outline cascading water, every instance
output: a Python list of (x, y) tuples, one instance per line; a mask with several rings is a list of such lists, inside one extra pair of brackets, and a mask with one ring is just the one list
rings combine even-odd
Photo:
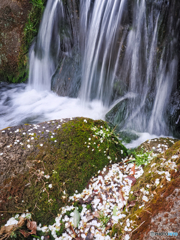
[(111, 105), (113, 99), (118, 102), (117, 98), (119, 97), (119, 105), (116, 109), (117, 113), (112, 114), (112, 110), (106, 119), (121, 128), (139, 131), (146, 131), (157, 134), (170, 134), (166, 121), (165, 113), (173, 87), (176, 83), (177, 79), (177, 70), (178, 58), (175, 49), (177, 45), (177, 32), (171, 32), (173, 22), (170, 21), (166, 30), (170, 35), (163, 47), (158, 44), (162, 18), (161, 13), (161, 9), (164, 3), (163, 1), (148, 2), (144, 0), (140, 0), (132, 2), (132, 16), (127, 16), (128, 1), (94, 1), (94, 5), (91, 0), (85, 2), (82, 0), (81, 3), (82, 8), (81, 29), (84, 33), (84, 51), (82, 69), (82, 77), (83, 81), (80, 95), (82, 99), (88, 101), (94, 99), (98, 99), (102, 100), (104, 104)]
[(92, 99), (101, 99), (104, 103), (109, 104), (112, 91), (112, 84), (114, 76), (116, 64), (118, 56), (118, 45), (117, 41), (119, 36), (119, 29), (123, 14), (124, 9), (127, 1), (125, 0), (120, 1), (118, 0), (95, 1), (93, 7), (91, 0), (87, 1), (81, 0), (81, 32), (82, 42), (81, 42), (83, 49), (82, 79), (83, 79), (80, 95), (81, 99), (88, 102)]
[[(68, 6), (63, 4), (66, 2), (62, 0), (48, 0), (47, 4), (41, 23), (38, 35), (33, 44), (30, 50), (30, 58), (29, 62), (30, 66), (29, 80), (27, 85), (23, 84), (14, 85), (0, 84), (0, 112), (1, 118), (0, 125), (0, 129), (10, 126), (15, 126), (27, 123), (37, 123), (49, 120), (56, 119), (76, 117), (90, 117), (94, 119), (104, 119), (104, 107), (99, 103), (90, 104), (89, 108), (82, 107), (79, 99), (65, 97), (61, 97), (51, 91), (51, 82), (53, 75), (56, 71), (59, 72), (64, 73), (64, 68), (69, 72), (73, 72), (73, 68), (65, 68), (65, 63), (66, 59), (73, 59), (72, 47), (79, 49), (78, 46), (72, 44), (78, 44), (78, 38), (77, 33), (78, 29), (78, 25), (75, 21), (75, 16), (77, 16), (77, 12), (75, 9), (75, 1), (67, 0)], [(75, 63), (72, 61), (67, 61), (67, 65), (71, 64)], [(69, 78), (64, 74), (65, 80), (69, 82)], [(60, 69), (58, 69), (58, 65), (61, 65)], [(63, 66), (63, 72), (62, 70), (62, 64)]]
[[(10, 126), (28, 122), (38, 122), (50, 119), (67, 117), (84, 116), (94, 118), (104, 118), (106, 109), (106, 120), (119, 128), (158, 134), (170, 134), (167, 115), (167, 107), (171, 97), (173, 89), (176, 88), (178, 60), (178, 56), (176, 50), (178, 39), (180, 21), (174, 21), (176, 5), (168, 1), (160, 0), (138, 0), (134, 1), (128, 0), (80, 0), (80, 20), (78, 28), (78, 11), (71, 8), (72, 4), (76, 5), (78, 1), (67, 0), (65, 5), (63, 0), (48, 0), (38, 35), (33, 44), (30, 51), (30, 70), (28, 87), (24, 90), (20, 86), (18, 91), (14, 86), (10, 88), (3, 87), (2, 99), (0, 103), (3, 109), (4, 119), (1, 127)], [(65, 97), (60, 97), (50, 91), (51, 87), (56, 92)], [(79, 93), (79, 98), (67, 98), (77, 96)], [(166, 29), (164, 29), (164, 22), (166, 22)], [(7, 114), (4, 113), (7, 105)], [(81, 61), (81, 71), (79, 66)]]
[[(160, 29), (160, 10), (156, 4), (149, 6), (149, 14), (147, 14), (147, 4), (145, 0), (137, 1), (136, 9), (131, 31), (129, 32), (128, 37), (125, 56), (121, 70), (120, 77), (127, 81), (127, 75), (130, 71), (128, 91), (131, 92), (137, 93), (137, 97), (133, 101), (129, 101), (127, 113), (126, 115), (127, 119), (124, 127), (131, 128), (141, 131), (148, 131), (159, 135), (162, 134), (169, 135), (169, 130), (166, 123), (166, 118), (164, 114), (172, 91), (173, 85), (176, 84), (177, 78), (177, 56), (175, 53), (175, 49), (177, 45), (177, 39), (175, 35), (171, 34), (172, 40), (168, 40), (169, 42), (164, 47), (164, 49), (160, 50), (158, 44), (158, 36)], [(172, 24), (169, 23), (168, 27), (168, 31), (170, 35)], [(127, 73), (125, 77), (123, 72), (125, 69)]]
[(60, 34), (61, 28), (63, 24), (65, 14), (62, 0), (55, 0), (53, 1), (48, 1), (43, 17), (37, 38), (31, 49), (30, 54), (30, 64), (29, 83), (32, 87), (38, 90), (51, 90), (51, 79), (57, 67), (61, 51), (61, 39)]

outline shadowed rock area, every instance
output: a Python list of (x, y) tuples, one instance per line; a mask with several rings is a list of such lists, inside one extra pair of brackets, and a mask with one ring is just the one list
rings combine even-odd
[(21, 50), (23, 37), (23, 32), (25, 25), (27, 21), (28, 13), (29, 12), (31, 8), (31, 4), (29, 0), (25, 0), (21, 1), (17, 0), (11, 1), (13, 0), (4, 0), (0, 2), (0, 43), (0, 81), (5, 81), (8, 79), (8, 75), (10, 76), (13, 72), (17, 74), (18, 63), (19, 59), (18, 58)]

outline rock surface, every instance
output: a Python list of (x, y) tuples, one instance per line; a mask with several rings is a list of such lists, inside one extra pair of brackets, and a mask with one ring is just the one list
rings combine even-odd
[(33, 214), (36, 221), (45, 224), (52, 222), (52, 216), (56, 215), (63, 204), (67, 204), (68, 196), (72, 194), (76, 190), (81, 191), (86, 185), (90, 178), (110, 162), (119, 162), (127, 154), (127, 150), (117, 138), (104, 121), (100, 120), (95, 121), (91, 119), (76, 118), (74, 119), (67, 119), (57, 120), (31, 125), (24, 125), (5, 129), (1, 131), (0, 140), (1, 144), (0, 155), (0, 167), (1, 171), (0, 186), (0, 211), (4, 213), (2, 219), (0, 219), (0, 225), (4, 224), (9, 217), (11, 213), (18, 209), (18, 212), (24, 212), (24, 209), (27, 209)]
[[(153, 151), (152, 156), (147, 163), (140, 166), (136, 158), (136, 168), (133, 162), (134, 157), (123, 155), (123, 161), (119, 163), (115, 163), (122, 160), (122, 152), (125, 153), (126, 151), (107, 126), (105, 122), (101, 121), (94, 121), (90, 119), (78, 118), (75, 119), (69, 119), (57, 120), (36, 124), (7, 128), (1, 131), (0, 140), (0, 163), (1, 175), (0, 190), (1, 194), (0, 201), (0, 209), (2, 218), (0, 225), (5, 224), (8, 219), (15, 213), (23, 213), (27, 208), (32, 215), (35, 224), (43, 223), (41, 224), (49, 223), (51, 218), (57, 215), (56, 221), (61, 227), (51, 225), (51, 231), (58, 227), (59, 233), (65, 231), (67, 236), (72, 232), (73, 227), (68, 223), (64, 225), (58, 222), (60, 218), (59, 208), (67, 204), (67, 215), (71, 212), (75, 205), (68, 207), (71, 203), (69, 199), (80, 208), (88, 207), (87, 213), (82, 210), (81, 216), (83, 220), (83, 224), (81, 234), (76, 230), (76, 236), (82, 235), (81, 239), (94, 239), (98, 228), (99, 234), (105, 237), (106, 233), (101, 228), (101, 220), (105, 225), (108, 219), (112, 217), (113, 221), (109, 221), (105, 231), (111, 235), (105, 239), (140, 239), (144, 240), (149, 239), (159, 239), (159, 236), (152, 236), (153, 233), (172, 232), (179, 235), (172, 239), (179, 239), (180, 234), (179, 230), (180, 208), (180, 142), (175, 139), (163, 138), (148, 140), (140, 146), (146, 151)], [(117, 214), (120, 210), (120, 219), (110, 212), (107, 219), (102, 216), (102, 211), (99, 211), (104, 203), (104, 198), (103, 194), (113, 203), (119, 207), (123, 201), (123, 208), (116, 211), (113, 207), (113, 214)], [(119, 169), (124, 176), (132, 181), (131, 185), (131, 189), (124, 193), (125, 183), (120, 184), (121, 180), (115, 181)], [(85, 180), (87, 188), (80, 194), (75, 194), (71, 197), (73, 192), (78, 188), (81, 193), (82, 187), (77, 187), (83, 177), (82, 173), (85, 175), (91, 172), (87, 179)], [(24, 239), (21, 234), (30, 234), (28, 229), (21, 231), (15, 230), (19, 239)], [(112, 189), (107, 181), (103, 185), (103, 178), (112, 179)], [(95, 166), (95, 172), (100, 169), (96, 175), (90, 179), (93, 174), (92, 170)], [(117, 189), (120, 194), (120, 199), (116, 196)], [(45, 231), (44, 236), (49, 236), (49, 233)], [(64, 219), (69, 219), (66, 215), (62, 215)], [(38, 227), (38, 234), (43, 228)], [(165, 234), (162, 239), (168, 239)], [(86, 237), (86, 235), (89, 225), (90, 228)], [(91, 227), (96, 222), (97, 226)], [(98, 164), (102, 161), (102, 166)], [(73, 186), (75, 181), (79, 181)], [(90, 193), (94, 190), (94, 195)], [(48, 216), (45, 222), (44, 218)], [(69, 171), (70, 175), (66, 176)], [(116, 150), (114, 153), (114, 145)], [(126, 199), (126, 204), (123, 200)]]
[[(180, 141), (168, 138), (161, 138), (147, 141), (140, 146), (145, 150), (151, 150), (155, 153), (149, 152), (151, 156), (145, 164), (135, 166), (132, 161), (133, 157), (129, 155), (121, 163), (111, 163), (104, 168), (91, 178), (83, 192), (79, 194), (76, 190), (74, 195), (69, 197), (68, 204), (61, 208), (54, 222), (47, 226), (41, 226), (37, 224), (42, 223), (45, 210), (41, 209), (42, 215), (38, 222), (33, 222), (36, 218), (34, 215), (38, 210), (43, 194), (41, 190), (38, 195), (38, 200), (31, 211), (34, 217), (32, 222), (37, 226), (34, 230), (38, 230), (37, 235), (41, 234), (49, 238), (52, 233), (53, 237), (64, 232), (63, 236), (67, 239), (78, 239), (85, 240), (89, 239), (93, 240), (100, 236), (104, 239), (133, 239), (140, 239), (144, 240), (149, 239), (159, 239), (162, 233), (162, 239), (168, 239), (167, 234), (175, 234), (173, 240), (180, 239), (179, 225), (180, 213), (179, 211), (180, 207)], [(28, 184), (26, 179), (19, 185), (20, 179), (16, 178), (14, 183), (18, 183), (17, 189), (11, 185), (3, 195), (4, 198), (1, 198), (0, 205), (2, 209), (13, 209), (12, 201), (15, 201), (15, 207), (26, 209), (30, 206), (25, 207), (27, 188), (34, 184), (38, 190), (41, 183), (45, 183), (43, 187), (48, 195), (48, 208), (55, 203), (52, 194), (58, 190), (59, 185), (49, 184), (53, 179), (54, 171), (52, 175), (49, 168), (42, 172), (42, 166), (38, 165), (38, 170), (33, 163), (30, 167), (31, 174), (28, 177)], [(73, 227), (71, 218), (76, 205), (81, 212), (80, 230)], [(95, 136), (90, 134), (89, 143), (85, 142), (83, 148), (90, 147), (85, 150), (90, 155), (91, 148), (95, 148), (93, 142), (99, 136), (96, 128), (92, 127), (95, 132)], [(41, 162), (40, 156), (45, 156), (41, 158), (45, 165), (48, 160), (49, 153), (45, 152), (30, 163)], [(28, 226), (26, 230), (15, 230), (19, 239), (24, 239), (21, 235), (31, 234)], [(7, 227), (1, 227), (0, 234), (5, 230), (13, 228), (10, 221), (15, 225), (15, 218), (11, 218)], [(37, 128), (42, 131), (44, 129), (42, 124), (32, 126), (27, 131), (32, 129), (38, 134)], [(58, 121), (43, 123), (49, 129), (49, 125), (55, 124), (55, 129), (60, 126)], [(82, 127), (89, 123), (90, 119), (79, 119)], [(62, 199), (68, 199), (65, 181)], [(68, 147), (73, 148), (73, 142), (69, 134)], [(70, 131), (74, 129), (76, 120), (72, 120)], [(62, 159), (64, 153), (68, 161), (68, 153), (66, 147), (65, 153), (61, 152)], [(61, 128), (66, 131), (69, 125), (65, 123)], [(31, 198), (35, 198), (37, 193), (33, 190)], [(93, 155), (95, 158), (98, 148), (94, 150)], [(100, 129), (108, 132), (106, 128), (102, 128), (100, 124)], [(18, 135), (20, 127), (14, 131)], [(104, 160), (110, 157), (103, 154)], [(66, 146), (67, 142), (63, 141), (62, 145)], [(119, 177), (124, 174), (125, 179)], [(59, 206), (60, 196), (57, 200)], [(52, 152), (52, 162), (53, 165), (53, 150)], [(35, 181), (33, 181), (33, 176), (36, 176)], [(106, 228), (101, 227), (102, 223)], [(133, 181), (129, 183), (127, 179)], [(30, 204), (34, 200), (30, 199)], [(108, 211), (104, 211), (107, 206)], [(75, 142), (78, 146), (79, 141)], [(3, 131), (11, 131), (7, 129)], [(60, 143), (59, 149), (62, 147)], [(9, 216), (2, 215), (7, 218)], [(35, 140), (31, 139), (32, 143)], [(145, 155), (140, 156), (145, 158)], [(72, 173), (71, 178), (74, 178)], [(27, 220), (23, 219), (24, 223)], [(48, 138), (48, 131), (46, 135)], [(136, 158), (136, 164), (138, 163)], [(24, 217), (30, 213), (27, 213)]]
[[(180, 141), (177, 142), (169, 148), (165, 150), (164, 147), (167, 143), (167, 139), (161, 139), (161, 143), (153, 149), (157, 152), (157, 148), (161, 147), (160, 153), (150, 164), (150, 165), (144, 168), (144, 175), (142, 179), (140, 178), (133, 190), (133, 194), (138, 202), (138, 204), (130, 210), (129, 218), (136, 222), (135, 229), (129, 233), (130, 239), (134, 240), (137, 239), (141, 240), (160, 239), (180, 239), (180, 171)], [(142, 196), (141, 195), (142, 193), (147, 196), (149, 200), (146, 202), (141, 201)], [(153, 141), (149, 140), (149, 144), (153, 144), (154, 140)], [(142, 146), (147, 147), (147, 143)]]
[(0, 81), (4, 81), (8, 78), (7, 76), (14, 72), (14, 73), (17, 72), (18, 62), (19, 61), (18, 57), (20, 53), (21, 47), (22, 46), (23, 32), (24, 28), (27, 21), (28, 13), (29, 12), (31, 8), (31, 4), (29, 0), (4, 0), (0, 2), (0, 33), (1, 31), (0, 38)]
[(23, 172), (28, 169), (28, 162), (26, 162), (27, 156), (37, 149), (36, 147), (39, 143), (43, 144), (49, 136), (49, 134), (53, 132), (58, 128), (64, 123), (71, 119), (64, 119), (62, 120), (56, 120), (42, 123), (38, 124), (27, 124), (19, 126), (11, 127), (5, 129), (0, 131), (0, 170), (1, 168), (0, 175), (0, 186), (5, 179), (15, 176), (18, 174)]

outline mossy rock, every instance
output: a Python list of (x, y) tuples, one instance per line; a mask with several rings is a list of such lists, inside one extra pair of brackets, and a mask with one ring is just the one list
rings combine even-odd
[[(47, 138), (43, 146), (38, 145), (36, 150), (29, 156), (27, 160), (29, 164), (29, 171), (7, 180), (4, 184), (6, 187), (2, 190), (3, 195), (4, 207), (2, 210), (10, 213), (11, 215), (4, 215), (4, 221), (8, 219), (15, 212), (19, 213), (24, 212), (28, 209), (32, 214), (32, 218), (39, 223), (46, 224), (52, 224), (61, 207), (64, 205), (70, 204), (68, 197), (73, 194), (76, 190), (79, 192), (85, 188), (90, 178), (96, 174), (97, 174), (98, 170), (102, 170), (110, 162), (114, 163), (119, 161), (127, 155), (127, 150), (121, 143), (108, 126), (106, 122), (99, 120), (95, 121), (90, 119), (77, 118), (62, 124), (62, 128), (55, 130), (55, 134)], [(0, 225), (5, 224), (2, 221)]]
[[(123, 213), (126, 214), (126, 218), (121, 221), (117, 224), (112, 227), (111, 236), (113, 236), (116, 234), (117, 239), (122, 239), (127, 234), (131, 237), (129, 238), (133, 240), (140, 239), (138, 240), (145, 239), (150, 233), (150, 231), (157, 232), (155, 231), (162, 232), (156, 229), (159, 221), (162, 221), (160, 217), (157, 216), (164, 216), (165, 212), (167, 215), (172, 211), (173, 212), (175, 208), (173, 204), (175, 199), (179, 200), (175, 193), (179, 191), (178, 190), (180, 185), (180, 158), (179, 154), (180, 150), (180, 142), (174, 139), (175, 143), (173, 145), (169, 138), (160, 138), (159, 141), (163, 144), (165, 140), (167, 144), (172, 145), (168, 149), (161, 154), (157, 155), (148, 165), (143, 167), (144, 172), (142, 176), (138, 178), (134, 186), (132, 186), (127, 205)], [(129, 232), (124, 230), (126, 225), (126, 220), (128, 219), (132, 221), (130, 228), (133, 230)], [(170, 180), (167, 180), (165, 174), (161, 174), (162, 171), (170, 173)], [(168, 224), (163, 224), (164, 231), (172, 231), (172, 229), (168, 229)], [(142, 199), (145, 194), (150, 199), (146, 202)], [(159, 184), (155, 182), (159, 178)], [(133, 207), (128, 207), (131, 203)], [(150, 193), (144, 193), (145, 191)], [(167, 220), (162, 218), (164, 221)], [(147, 142), (144, 144), (147, 145)], [(172, 165), (175, 164), (175, 167)]]

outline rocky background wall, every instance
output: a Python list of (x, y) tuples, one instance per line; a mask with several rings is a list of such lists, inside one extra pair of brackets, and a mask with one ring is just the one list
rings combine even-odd
[(27, 74), (28, 70), (27, 65), (27, 54), (30, 46), (33, 40), (37, 33), (40, 21), (44, 8), (45, 0), (41, 0), (37, 1), (33, 0), (4, 0), (0, 2), (0, 81), (19, 82), (27, 80)]

